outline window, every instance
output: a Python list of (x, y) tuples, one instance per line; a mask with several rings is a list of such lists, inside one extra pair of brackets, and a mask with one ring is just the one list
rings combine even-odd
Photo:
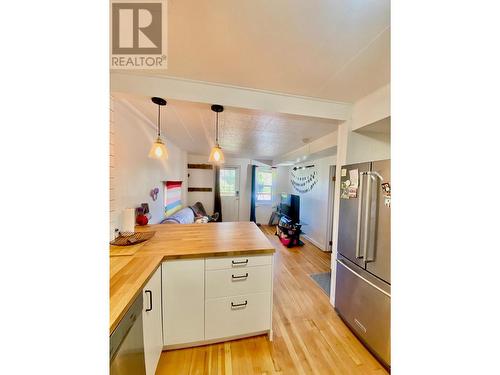
[(219, 180), (220, 184), (220, 192), (221, 196), (236, 196), (236, 169), (222, 169), (221, 167), (220, 172)]
[(256, 173), (256, 203), (265, 204), (272, 204), (273, 182), (273, 172), (269, 169), (265, 169), (257, 168)]

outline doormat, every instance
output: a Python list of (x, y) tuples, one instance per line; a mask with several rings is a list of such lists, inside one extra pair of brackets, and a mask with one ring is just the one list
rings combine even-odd
[(311, 274), (310, 276), (320, 287), (329, 297), (331, 295), (330, 294), (331, 272), (325, 272), (323, 273)]

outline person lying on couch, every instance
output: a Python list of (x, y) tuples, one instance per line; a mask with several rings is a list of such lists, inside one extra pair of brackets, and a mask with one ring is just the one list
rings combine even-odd
[(217, 221), (220, 213), (215, 213), (211, 216), (207, 215), (207, 214), (201, 202), (196, 202), (193, 206), (189, 206), (182, 209), (170, 216), (161, 221), (161, 224), (181, 224), (204, 223)]

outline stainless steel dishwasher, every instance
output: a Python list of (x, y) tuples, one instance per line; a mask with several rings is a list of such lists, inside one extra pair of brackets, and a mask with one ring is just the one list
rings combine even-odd
[(143, 296), (141, 292), (120, 322), (110, 337), (110, 375), (146, 375), (145, 365), (142, 316), (143, 304)]

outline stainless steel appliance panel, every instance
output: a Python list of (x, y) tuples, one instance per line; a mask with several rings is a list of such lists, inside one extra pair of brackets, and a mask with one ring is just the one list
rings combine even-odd
[(134, 302), (120, 322), (110, 337), (110, 375), (146, 375), (144, 351), (143, 324), (142, 316), (143, 304), (143, 297), (141, 293)]
[(350, 326), (353, 331), (384, 364), (390, 367), (390, 286), (340, 256), (337, 262), (335, 308), (346, 323)]
[(369, 256), (367, 260), (366, 269), (371, 273), (389, 283), (391, 282), (391, 274), (390, 270), (391, 256), (391, 207), (384, 204), (385, 194), (382, 188), (382, 183), (391, 182), (391, 165), (390, 160), (377, 161), (372, 163), (372, 189), (375, 193), (372, 208), (372, 212), (375, 216), (373, 230), (370, 237)]
[[(359, 181), (360, 188), (358, 188), (358, 194), (356, 198), (344, 199), (340, 198), (340, 204), (338, 239), (337, 251), (348, 259), (364, 268), (364, 261), (361, 257), (361, 249), (364, 245), (361, 231), (361, 227), (363, 222), (363, 207), (365, 207), (365, 203), (363, 199), (363, 188), (367, 185), (362, 183), (361, 175)], [(372, 163), (361, 163), (341, 167), (346, 170), (346, 176), (341, 176), (341, 184), (349, 179), (349, 171), (356, 169), (360, 172), (369, 172)]]

